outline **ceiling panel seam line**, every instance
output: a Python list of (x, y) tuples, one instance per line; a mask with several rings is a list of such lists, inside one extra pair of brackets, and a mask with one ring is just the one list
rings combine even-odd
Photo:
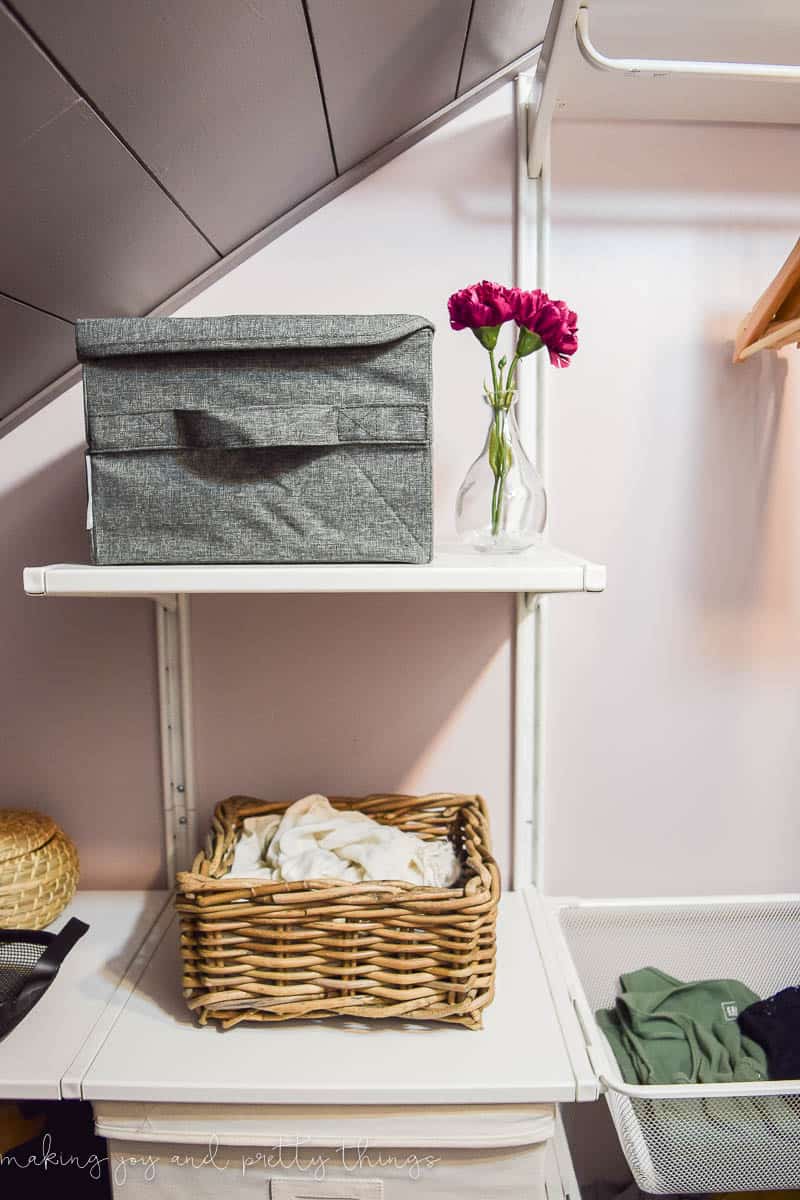
[(18, 304), (47, 316), (58, 320), (68, 325), (74, 326), (74, 322), (70, 319), (43, 307), (22, 299), (0, 288), (0, 297), (4, 298)]
[(217, 256), (221, 259), (224, 255), (166, 186), (154, 171), (129, 143), (111, 122), (74, 76), (67, 70), (47, 45), (36, 33), (14, 7), (10, 0), (0, 0), (0, 4), (24, 34), (44, 56), (53, 68), (88, 107), (111, 135), (136, 162), (172, 204), (203, 239)]
[(457, 99), (459, 94), (468, 45), (472, 26), (474, 13), (476, 4), (476, 0), (471, 0), (471, 2), (459, 66), (453, 100)]
[(300, 0), (305, 19), (307, 31), (315, 68), (320, 96), (334, 169), (336, 176), (340, 175), (329, 112), (322, 77), (321, 67), (313, 31), (307, 0)]
[[(519, 72), (529, 69), (539, 46), (514, 59), (486, 79), (475, 85), (444, 108), (397, 137), (342, 173), (234, 248), (148, 311), (148, 315), (167, 315), (172, 313), (329, 202), (454, 118), (469, 109), (499, 87), (507, 83)], [(80, 368), (76, 364), (25, 401), (19, 407), (0, 419), (0, 440), (80, 380)]]

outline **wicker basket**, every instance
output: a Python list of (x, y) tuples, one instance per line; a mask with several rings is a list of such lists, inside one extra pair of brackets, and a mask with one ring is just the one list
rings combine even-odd
[(50, 924), (68, 904), (75, 892), (79, 875), (77, 849), (51, 818), (39, 813), (16, 810), (0, 810), (0, 928), (41, 929)]
[(191, 871), (178, 874), (176, 902), (181, 924), (184, 997), (203, 1025), (211, 1018), (227, 1029), (245, 1020), (266, 1021), (337, 1016), (364, 1018), (410, 1018), (453, 1022), (477, 1030), (494, 993), (496, 913), (500, 890), (499, 873), (490, 852), (487, 814), (483, 800), (476, 796), (437, 794), (419, 797), (397, 795), (330, 799), (338, 809), (355, 809), (428, 840), (449, 836), (459, 851), (464, 867), (461, 886), (439, 889), (398, 882), (343, 883), (327, 880), (282, 883), (227, 879), (244, 818), (285, 812), (288, 802), (268, 803), (241, 796), (217, 805), (207, 851), (196, 857)]

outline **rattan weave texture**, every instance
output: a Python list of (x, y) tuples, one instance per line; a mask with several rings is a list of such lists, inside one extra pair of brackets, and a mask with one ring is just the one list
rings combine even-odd
[(0, 810), (0, 928), (41, 929), (50, 924), (68, 904), (76, 890), (79, 874), (78, 854), (74, 845), (49, 817), (39, 813), (20, 810)]
[(481, 797), (440, 793), (426, 796), (376, 795), (364, 798), (330, 798), (336, 808), (357, 810), (426, 839), (451, 837), (463, 862), (463, 874), (458, 887), (437, 889), (399, 882), (342, 883), (325, 879), (289, 883), (226, 879), (245, 817), (283, 812), (290, 802), (269, 803), (238, 796), (218, 804), (206, 852), (197, 855), (191, 871), (178, 874), (176, 903), (180, 918), (184, 996), (203, 1024), (214, 1019), (226, 1029), (246, 1020), (272, 1022), (301, 1017), (409, 1018), (454, 1022), (475, 1030), (482, 1026), (482, 1010), (493, 1000), (495, 971), (495, 928), (500, 885), (498, 869), (491, 855), (486, 807)]

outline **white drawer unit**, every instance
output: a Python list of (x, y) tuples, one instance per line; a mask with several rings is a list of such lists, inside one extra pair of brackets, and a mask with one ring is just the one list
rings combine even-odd
[(108, 1139), (111, 1177), (115, 1196), (167, 1200), (186, 1194), (199, 1198), (224, 1196), (239, 1200), (374, 1200), (416, 1200), (420, 1195), (432, 1200), (485, 1200), (548, 1200), (546, 1177), (556, 1175), (551, 1154), (555, 1132), (554, 1107), (546, 1105), (392, 1106), (220, 1106), (205, 1104), (131, 1105), (95, 1102), (96, 1130)]

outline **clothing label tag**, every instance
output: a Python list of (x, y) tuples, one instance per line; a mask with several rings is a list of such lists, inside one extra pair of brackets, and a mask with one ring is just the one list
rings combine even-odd
[(86, 527), (87, 531), (91, 531), (93, 527), (92, 485), (91, 460), (90, 455), (86, 453), (85, 457), (87, 486), (87, 493), (88, 497), (87, 504), (87, 508)]
[(738, 1005), (734, 1002), (722, 1002), (721, 1006), (722, 1008), (724, 1018), (726, 1022), (733, 1022), (737, 1020), (738, 1016)]
[(384, 1184), (380, 1179), (366, 1180), (318, 1180), (310, 1179), (304, 1180), (272, 1179), (269, 1186), (269, 1200), (384, 1200)]

